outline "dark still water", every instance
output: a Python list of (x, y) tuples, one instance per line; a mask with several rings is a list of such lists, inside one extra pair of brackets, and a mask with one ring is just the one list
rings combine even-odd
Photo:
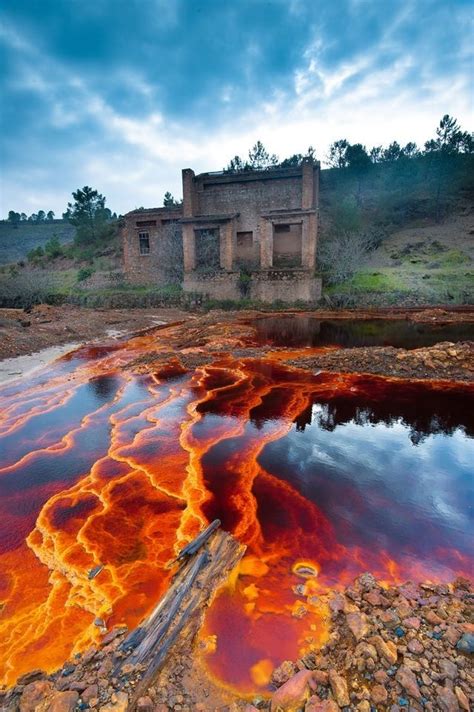
[(258, 318), (251, 324), (257, 329), (257, 337), (260, 343), (278, 346), (299, 347), (308, 346), (312, 347), (339, 346), (347, 348), (369, 346), (390, 346), (409, 349), (430, 346), (442, 341), (453, 341), (474, 340), (474, 323), (431, 324), (401, 320), (385, 320), (381, 319), (363, 320), (321, 320), (308, 316), (287, 315)]

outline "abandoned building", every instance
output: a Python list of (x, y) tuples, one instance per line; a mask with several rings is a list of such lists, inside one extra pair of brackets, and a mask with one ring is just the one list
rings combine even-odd
[(136, 210), (126, 214), (123, 235), (125, 275), (131, 283), (168, 284), (178, 273), (184, 290), (218, 299), (238, 299), (245, 297), (265, 302), (280, 300), (287, 302), (318, 300), (321, 290), (321, 281), (315, 274), (315, 266), (318, 225), (319, 164), (307, 161), (300, 166), (265, 170), (195, 174), (191, 169), (183, 169), (183, 203), (179, 206)]

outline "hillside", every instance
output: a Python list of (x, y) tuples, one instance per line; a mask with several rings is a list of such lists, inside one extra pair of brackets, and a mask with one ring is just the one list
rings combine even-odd
[(17, 225), (13, 225), (6, 221), (0, 221), (0, 264), (6, 264), (16, 262), (26, 258), (28, 252), (40, 246), (43, 247), (52, 237), (56, 236), (62, 244), (73, 241), (76, 230), (75, 227), (63, 220), (55, 220), (51, 222), (39, 223), (21, 222)]

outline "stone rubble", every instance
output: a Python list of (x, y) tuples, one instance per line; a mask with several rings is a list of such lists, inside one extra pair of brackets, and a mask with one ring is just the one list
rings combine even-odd
[(296, 662), (285, 661), (273, 672), (269, 695), (257, 695), (252, 699), (218, 699), (210, 681), (193, 679), (193, 653), (175, 655), (157, 681), (137, 695), (136, 691), (145, 665), (120, 664), (125, 654), (119, 648), (126, 632), (126, 628), (115, 628), (104, 636), (101, 647), (93, 647), (64, 664), (61, 669), (49, 675), (39, 670), (33, 670), (19, 678), (13, 688), (0, 690), (0, 712), (125, 712), (133, 709), (139, 712), (255, 712), (259, 710), (270, 712), (441, 712), (470, 712), (474, 704), (474, 594), (470, 583), (461, 577), (451, 584), (414, 584), (410, 582), (396, 586), (382, 586), (370, 575), (364, 574), (344, 591), (333, 594), (329, 601), (331, 620), (330, 640), (318, 651), (309, 653)]

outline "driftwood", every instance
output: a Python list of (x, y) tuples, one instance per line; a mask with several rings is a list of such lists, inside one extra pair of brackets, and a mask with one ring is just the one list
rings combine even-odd
[(219, 529), (220, 521), (215, 520), (189, 544), (181, 551), (176, 560), (181, 565), (174, 576), (169, 588), (150, 615), (122, 642), (120, 648), (125, 655), (116, 668), (116, 674), (125, 664), (140, 665), (144, 672), (135, 690), (133, 703), (147, 688), (155, 678), (163, 665), (171, 649), (178, 640), (186, 641), (186, 645), (190, 645), (202, 624), (205, 611), (218, 587), (223, 583), (242, 556), (245, 550), (231, 535)]

